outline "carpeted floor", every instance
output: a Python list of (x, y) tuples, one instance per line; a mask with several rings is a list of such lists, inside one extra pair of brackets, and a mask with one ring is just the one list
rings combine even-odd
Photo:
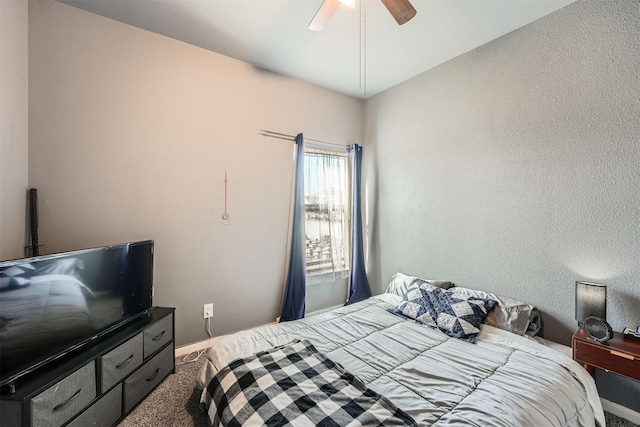
[[(162, 383), (123, 420), (117, 427), (208, 427), (206, 415), (199, 409), (199, 403), (201, 391), (196, 388), (195, 379), (206, 358), (202, 357), (200, 361), (179, 365), (176, 359), (176, 374), (171, 375)], [(609, 413), (605, 412), (607, 427), (638, 427), (637, 425), (626, 420)]]

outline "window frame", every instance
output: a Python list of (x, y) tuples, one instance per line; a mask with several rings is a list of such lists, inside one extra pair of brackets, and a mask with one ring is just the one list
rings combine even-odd
[[(311, 286), (324, 283), (334, 283), (348, 279), (352, 264), (351, 256), (352, 234), (352, 217), (353, 213), (352, 188), (352, 158), (349, 154), (346, 147), (331, 147), (313, 145), (304, 147), (305, 177), (304, 201), (305, 209), (304, 217), (305, 233), (305, 258), (306, 264), (305, 271), (307, 282), (307, 286)], [(342, 235), (340, 242), (343, 248), (334, 248), (336, 241), (330, 241), (331, 251), (331, 259), (322, 259), (318, 262), (325, 261), (325, 269), (314, 273), (309, 272), (310, 266), (324, 265), (310, 259), (309, 248), (309, 223), (310, 211), (318, 214), (322, 210), (311, 211), (307, 208), (313, 203), (306, 203), (313, 196), (307, 193), (311, 183), (307, 182), (310, 172), (307, 154), (339, 158), (344, 160), (344, 187), (342, 191), (343, 202), (341, 211), (342, 219), (341, 223)], [(333, 259), (337, 249), (339, 249), (344, 258), (337, 263), (338, 269)], [(322, 242), (324, 236), (320, 235), (316, 241)], [(327, 195), (316, 195), (319, 199)], [(324, 213), (329, 214), (327, 206)], [(323, 256), (327, 253), (322, 251)]]

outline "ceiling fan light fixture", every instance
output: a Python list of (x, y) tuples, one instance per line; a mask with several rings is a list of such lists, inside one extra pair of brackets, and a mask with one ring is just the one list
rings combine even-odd
[(330, 19), (340, 4), (342, 0), (324, 0), (308, 27), (310, 30), (317, 31), (323, 31), (326, 27)]
[[(309, 25), (309, 29), (315, 31), (323, 31), (327, 26), (329, 21), (334, 13), (341, 4), (350, 8), (355, 8), (355, 0), (324, 0)], [(384, 5), (399, 25), (402, 25), (412, 19), (418, 13), (409, 0), (381, 0)]]

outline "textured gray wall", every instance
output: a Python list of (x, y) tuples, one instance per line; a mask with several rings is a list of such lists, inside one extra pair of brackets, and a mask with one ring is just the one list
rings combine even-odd
[[(406, 82), (366, 102), (366, 186), (378, 190), (370, 193), (367, 222), (369, 237), (371, 278), (380, 293), (395, 271), (452, 281), (459, 285), (491, 291), (535, 304), (543, 311), (546, 337), (568, 345), (576, 324), (574, 317), (574, 281), (587, 280), (608, 284), (608, 320), (616, 331), (640, 322), (640, 1), (580, 1)], [(637, 383), (632, 395), (640, 411), (640, 394)]]

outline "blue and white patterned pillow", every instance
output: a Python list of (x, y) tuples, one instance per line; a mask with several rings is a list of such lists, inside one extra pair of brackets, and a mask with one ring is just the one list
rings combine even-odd
[(410, 283), (407, 289), (400, 304), (398, 306), (387, 310), (394, 314), (410, 318), (427, 325), (435, 327), (437, 326), (433, 319), (433, 315), (429, 312), (425, 297), (426, 293), (431, 290), (436, 289), (437, 288), (424, 280), (417, 278)]
[(19, 264), (3, 269), (0, 273), (0, 290), (9, 290), (29, 286), (32, 273), (35, 269), (32, 265), (27, 263), (28, 264)]
[(388, 309), (391, 313), (408, 317), (426, 325), (438, 328), (449, 336), (470, 342), (475, 344), (475, 339), (480, 330), (481, 325), (488, 314), (498, 303), (494, 300), (470, 297), (457, 297), (450, 291), (422, 285), (417, 285), (409, 288), (402, 302), (396, 308)]

